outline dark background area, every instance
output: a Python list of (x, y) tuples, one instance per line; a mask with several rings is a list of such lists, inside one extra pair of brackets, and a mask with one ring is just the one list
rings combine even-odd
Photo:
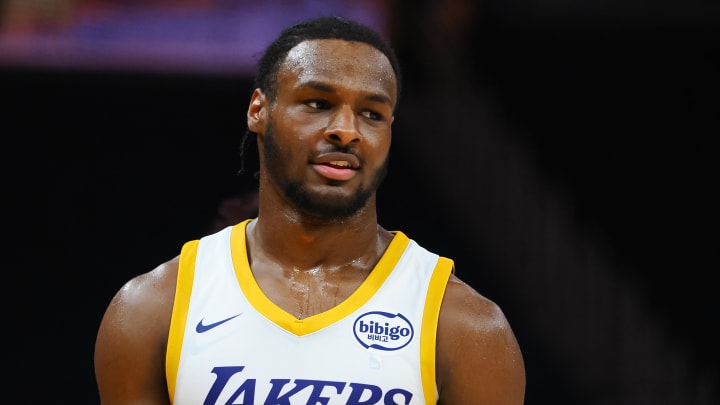
[[(477, 7), (468, 31), (452, 77), (425, 61), (453, 47), (449, 41), (433, 46), (425, 19), (433, 1), (408, 5), (398, 2), (393, 36), (407, 72), (407, 89), (397, 114), (398, 123), (462, 122), (467, 130), (414, 132), (409, 125), (397, 127), (389, 177), (380, 192), (380, 220), (389, 229), (401, 229), (430, 249), (456, 259), (459, 275), (504, 307), (522, 345), (528, 368), (527, 404), (645, 403), (639, 393), (626, 393), (633, 380), (618, 388), (599, 378), (590, 390), (561, 359), (575, 354), (557, 352), (528, 318), (532, 285), (519, 278), (501, 279), (502, 263), (462, 229), (481, 226), (467, 221), (470, 212), (430, 186), (432, 175), (451, 165), (477, 166), (483, 151), (458, 148), (460, 138), (476, 136), (474, 116), (454, 116), (467, 108), (463, 94), (481, 94), (500, 137), (527, 152), (538, 182), (561, 192), (577, 230), (608, 247), (611, 277), (639, 292), (633, 299), (642, 303), (673, 347), (660, 356), (674, 357), (679, 346), (688, 358), (681, 383), (671, 380), (636, 386), (683, 390), (695, 380), (708, 379), (710, 391), (663, 403), (705, 404), (717, 397), (720, 338), (715, 274), (718, 269), (716, 144), (720, 85), (718, 7), (708, 2), (667, 4), (647, 12), (606, 5), (603, 12), (512, 9), (521, 3)], [(53, 403), (98, 403), (91, 363), (95, 333), (106, 304), (124, 281), (177, 254), (183, 242), (207, 233), (221, 201), (253, 186), (253, 180), (235, 175), (240, 166), (238, 148), (251, 89), (249, 77), (5, 68), (0, 70), (1, 122), (6, 211), (6, 292), (7, 308), (20, 327), (10, 328), (12, 371), (19, 379), (41, 378)], [(462, 194), (471, 192), (477, 179), (462, 171), (438, 180)], [(575, 332), (575, 325), (557, 325), (549, 314), (543, 335), (562, 342)], [(592, 364), (632, 358), (633, 347), (596, 355), (580, 347)], [(447, 149), (460, 163), (417, 151), (415, 137)], [(456, 84), (460, 81), (466, 93), (454, 93)], [(574, 289), (573, 279), (557, 283)], [(488, 174), (505, 180), (506, 172)], [(421, 103), (429, 114), (413, 109)]]

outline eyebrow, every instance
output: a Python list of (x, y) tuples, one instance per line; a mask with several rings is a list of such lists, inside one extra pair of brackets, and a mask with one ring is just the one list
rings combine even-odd
[[(300, 84), (299, 88), (312, 88), (321, 91), (325, 92), (330, 93), (335, 91), (335, 87), (323, 82), (312, 80)], [(391, 106), (393, 105), (392, 100), (387, 96), (383, 94), (379, 93), (369, 93), (366, 97), (368, 100), (387, 104)]]

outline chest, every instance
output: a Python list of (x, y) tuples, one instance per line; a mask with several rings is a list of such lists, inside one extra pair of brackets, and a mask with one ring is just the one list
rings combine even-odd
[(302, 319), (322, 313), (336, 307), (347, 299), (358, 290), (366, 279), (369, 270), (348, 269), (329, 272), (320, 270), (300, 271), (270, 270), (261, 268), (252, 270), (258, 286), (265, 296), (277, 306), (298, 319)]

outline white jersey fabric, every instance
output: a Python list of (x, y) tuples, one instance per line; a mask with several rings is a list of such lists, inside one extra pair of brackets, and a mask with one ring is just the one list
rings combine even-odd
[(247, 221), (185, 244), (182, 248), (166, 356), (166, 372), (170, 398), (176, 405), (219, 404), (311, 405), (434, 404), (438, 401), (435, 374), (435, 344), (439, 310), (447, 282), (454, 265), (452, 260), (431, 253), (400, 232), (394, 232), (394, 238), (375, 267), (358, 289), (336, 307), (304, 319), (298, 319), (270, 301), (255, 281), (248, 262), (245, 235)]

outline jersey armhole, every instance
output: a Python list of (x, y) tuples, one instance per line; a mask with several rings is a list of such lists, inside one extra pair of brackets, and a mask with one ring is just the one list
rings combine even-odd
[(420, 354), (421, 374), (424, 396), (427, 403), (436, 403), (439, 396), (436, 380), (436, 346), (437, 330), (439, 319), (440, 309), (450, 275), (454, 273), (454, 260), (443, 257), (439, 257), (429, 283), (423, 317), (420, 346), (421, 346)]
[(195, 264), (199, 240), (193, 240), (184, 244), (181, 251), (178, 268), (175, 294), (168, 337), (165, 362), (168, 391), (171, 403), (174, 402), (174, 398), (178, 369), (187, 317), (195, 269)]

